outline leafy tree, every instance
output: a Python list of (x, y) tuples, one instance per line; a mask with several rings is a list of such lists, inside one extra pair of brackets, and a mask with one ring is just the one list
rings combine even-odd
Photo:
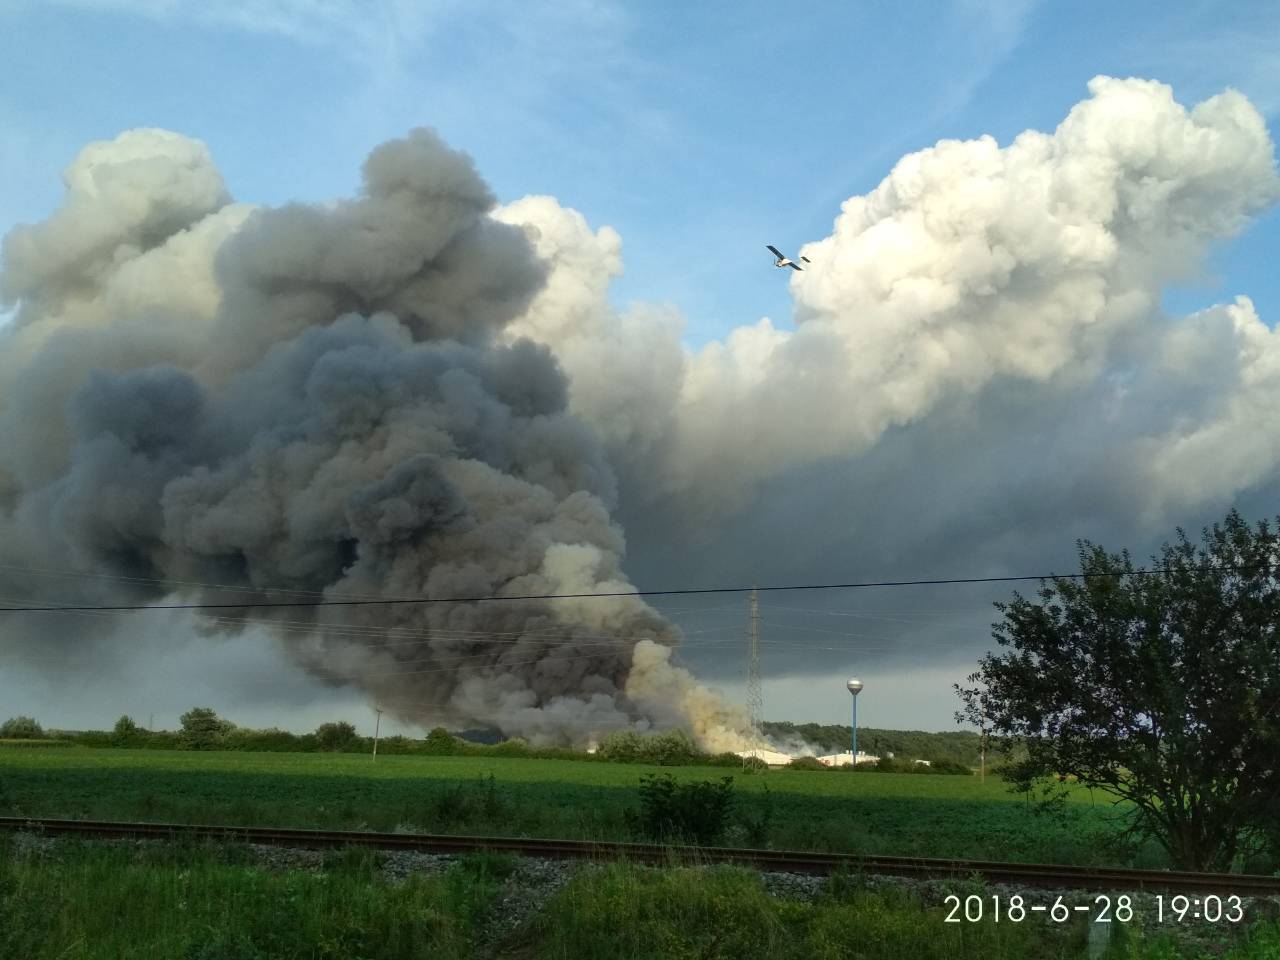
[(44, 737), (44, 732), (41, 726), (35, 719), (25, 716), (16, 716), (0, 724), (0, 739), (39, 739)]
[(435, 755), (451, 755), (458, 752), (459, 745), (457, 739), (442, 727), (436, 727), (429, 732), (424, 742), (424, 748), (427, 753)]
[(215, 746), (221, 737), (233, 729), (233, 724), (219, 717), (213, 709), (205, 707), (195, 707), (180, 717), (182, 742), (188, 749), (209, 749)]
[(644, 750), (644, 742), (642, 737), (634, 731), (628, 730), (619, 730), (610, 733), (601, 738), (597, 751), (598, 755), (604, 759), (617, 762), (637, 762)]
[(600, 758), (615, 762), (636, 763), (650, 763), (662, 765), (672, 765), (687, 764), (703, 759), (704, 755), (687, 733), (677, 728), (663, 732), (645, 735), (629, 730), (614, 731), (604, 736), (600, 741), (597, 752)]
[(672, 765), (689, 764), (700, 758), (702, 753), (689, 735), (684, 731), (677, 728), (647, 737), (644, 761), (662, 765)]
[(122, 715), (117, 721), (113, 729), (113, 740), (118, 743), (125, 744), (133, 742), (139, 738), (141, 729), (132, 718), (127, 715)]
[(340, 751), (350, 746), (357, 736), (355, 726), (348, 722), (340, 721), (336, 722), (323, 723), (316, 729), (315, 734), (320, 750), (325, 751)]
[(1026, 745), (1026, 756), (1006, 768), (1017, 788), (1046, 801), (1062, 801), (1066, 777), (1132, 804), (1134, 831), (1160, 841), (1177, 866), (1188, 869), (1227, 868), (1274, 826), (1280, 795), (1280, 546), (1266, 521), (1252, 528), (1233, 510), (1223, 522), (1203, 531), (1199, 547), (1179, 528), (1175, 543), (1163, 545), (1153, 573), (1135, 570), (1128, 551), (1113, 555), (1086, 540), (1078, 543), (1082, 579), (1053, 578), (1042, 584), (1035, 603), (1018, 595), (997, 606), (1004, 619), (993, 626), (994, 637), (1008, 652), (987, 654), (965, 688), (956, 685), (965, 707), (957, 716)]

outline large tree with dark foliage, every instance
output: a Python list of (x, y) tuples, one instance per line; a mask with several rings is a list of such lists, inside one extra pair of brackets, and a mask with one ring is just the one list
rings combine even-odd
[(1009, 770), (1017, 787), (1031, 793), (1068, 776), (1130, 804), (1135, 829), (1160, 841), (1177, 866), (1188, 869), (1226, 869), (1253, 845), (1276, 835), (1280, 794), (1280, 541), (1267, 521), (1252, 527), (1233, 510), (1223, 522), (1205, 530), (1198, 546), (1179, 528), (1174, 544), (1165, 543), (1149, 571), (1136, 570), (1127, 551), (1114, 555), (1085, 540), (1079, 543), (1082, 578), (1043, 581), (1036, 603), (1019, 595), (997, 606), (1004, 618), (992, 628), (1004, 652), (987, 654), (966, 687), (956, 685), (965, 707), (957, 716), (1026, 746), (1026, 757)]

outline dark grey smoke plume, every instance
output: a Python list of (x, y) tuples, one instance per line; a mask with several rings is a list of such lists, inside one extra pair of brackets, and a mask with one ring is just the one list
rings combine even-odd
[[(214, 629), (239, 629), (252, 602), (296, 598), (502, 596), (625, 590), (622, 531), (612, 522), (616, 481), (591, 430), (567, 411), (567, 383), (548, 347), (499, 335), (543, 287), (544, 270), (523, 230), (488, 216), (495, 201), (466, 158), (422, 130), (376, 149), (365, 164), (363, 195), (334, 205), (254, 209), (233, 205), (202, 144), (161, 131), (134, 131), (86, 148), (68, 171), (64, 206), (42, 224), (15, 229), (6, 239), (0, 291), (18, 310), (0, 353), (0, 595), (31, 595), (20, 566), (88, 575), (59, 590), (59, 601), (157, 601), (167, 596), (246, 604), (240, 615), (211, 620)], [(300, 664), (333, 683), (354, 684), (406, 721), (487, 724), (540, 741), (580, 741), (621, 726), (685, 725), (710, 744), (732, 743), (740, 718), (668, 661), (677, 630), (638, 599), (260, 610)], [(7, 649), (75, 654), (82, 637), (66, 635), (58, 617), (9, 617), (0, 624)]]

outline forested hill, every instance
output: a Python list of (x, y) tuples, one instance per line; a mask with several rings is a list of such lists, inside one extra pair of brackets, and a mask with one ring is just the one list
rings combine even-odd
[[(934, 732), (889, 730), (858, 727), (858, 752), (882, 756), (892, 752), (897, 759), (948, 760), (971, 766), (978, 766), (981, 745), (979, 733), (970, 731)], [(783, 741), (796, 736), (823, 752), (833, 753), (850, 750), (851, 730), (849, 725), (799, 724), (783, 721), (764, 721), (761, 731), (768, 737)], [(988, 763), (992, 762), (991, 747), (988, 743)]]

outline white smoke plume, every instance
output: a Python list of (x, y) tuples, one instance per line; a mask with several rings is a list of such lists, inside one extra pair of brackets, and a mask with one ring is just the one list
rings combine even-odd
[[(1159, 307), (1165, 287), (1200, 276), (1207, 253), (1280, 198), (1272, 141), (1258, 112), (1234, 91), (1186, 109), (1158, 82), (1100, 78), (1054, 132), (941, 143), (903, 158), (874, 191), (846, 200), (829, 236), (801, 248), (812, 264), (793, 276), (794, 330), (762, 318), (695, 352), (681, 346), (681, 317), (666, 307), (611, 308), (608, 285), (622, 271), (621, 238), (546, 196), (498, 207), (466, 159), (421, 131), (373, 152), (357, 200), (268, 210), (232, 204), (203, 146), (172, 134), (140, 130), (86, 150), (67, 173), (68, 199), (46, 223), (13, 231), (5, 242), (0, 293), (19, 310), (0, 347), (0, 561), (134, 578), (85, 581), (75, 599), (159, 598), (171, 589), (146, 582), (232, 585), (238, 593), (186, 587), (181, 596), (279, 599), (283, 589), (331, 596), (510, 595), (625, 590), (623, 512), (676, 539), (671, 556), (765, 496), (755, 527), (788, 538), (784, 555), (890, 560), (963, 549), (966, 563), (1009, 564), (1091, 519), (1156, 526), (1210, 505), (1280, 487), (1280, 341), (1246, 298), (1179, 319)], [(274, 626), (300, 664), (333, 682), (355, 684), (414, 722), (480, 722), (544, 741), (580, 741), (617, 727), (686, 726), (714, 748), (743, 746), (743, 717), (670, 661), (678, 631), (639, 600), (386, 607), (280, 613)], [(45, 620), (7, 621), (6, 640), (69, 650), (76, 638), (50, 636)]]
[[(747, 504), (762, 483), (812, 464), (851, 460), (873, 448), (885, 434), (1010, 383), (1027, 383), (1046, 396), (1099, 382), (1134, 361), (1132, 346), (1139, 338), (1185, 338), (1205, 324), (1241, 346), (1239, 362), (1251, 368), (1250, 381), (1276, 382), (1262, 355), (1267, 328), (1243, 320), (1249, 307), (1231, 308), (1235, 326), (1211, 317), (1171, 325), (1158, 308), (1165, 285), (1196, 276), (1212, 243), (1231, 237), (1280, 195), (1273, 148), (1263, 119), (1241, 94), (1229, 91), (1187, 110), (1159, 82), (1100, 78), (1054, 133), (1027, 131), (1003, 148), (991, 138), (945, 142), (902, 158), (875, 191), (846, 201), (830, 236), (800, 249), (813, 262), (789, 278), (796, 305), (794, 332), (779, 328), (766, 318), (696, 352), (679, 351), (677, 326), (612, 312), (605, 301), (608, 279), (621, 270), (618, 237), (605, 227), (594, 235), (578, 215), (544, 198), (512, 204), (498, 216), (528, 226), (552, 275), (515, 329), (552, 346), (571, 376), (571, 406), (614, 444), (615, 461), (626, 463), (640, 446), (645, 482), (636, 491), (699, 519), (727, 515)], [(1215, 440), (1169, 436), (1148, 441), (1198, 458)], [(1277, 455), (1253, 453), (1254, 474), (1275, 469)], [(1237, 428), (1265, 399), (1257, 394), (1237, 411)]]
[[(0, 354), (0, 554), (9, 597), (21, 591), (20, 565), (89, 574), (59, 601), (155, 601), (167, 596), (240, 604), (296, 597), (487, 597), (627, 591), (622, 531), (609, 519), (616, 497), (614, 474), (590, 428), (566, 411), (566, 380), (548, 350), (525, 339), (497, 340), (544, 283), (544, 270), (523, 232), (487, 215), (495, 201), (469, 161), (424, 130), (377, 148), (365, 164), (362, 196), (332, 205), (253, 209), (232, 204), (204, 145), (170, 133), (143, 129), (86, 148), (66, 172), (67, 200), (46, 222), (16, 229), (6, 238), (0, 290), (18, 310)], [(742, 717), (669, 661), (678, 630), (638, 599), (606, 600), (381, 606), (265, 611), (299, 663), (322, 678), (359, 687), (405, 721), (491, 725), (538, 742), (578, 742), (612, 729), (684, 726), (712, 746), (739, 734)], [(76, 642), (43, 618), (3, 622), (8, 648), (64, 649), (73, 660)]]

